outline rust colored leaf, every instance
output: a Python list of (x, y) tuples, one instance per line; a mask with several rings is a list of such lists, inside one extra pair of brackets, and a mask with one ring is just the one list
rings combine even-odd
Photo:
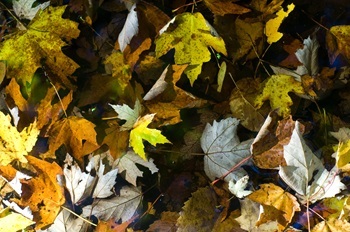
[(105, 131), (106, 135), (102, 143), (108, 145), (110, 152), (110, 153), (114, 159), (117, 159), (121, 157), (125, 152), (126, 151), (129, 144), (129, 132), (127, 131), (121, 131), (119, 126), (117, 125), (112, 125), (112, 126), (106, 129)]

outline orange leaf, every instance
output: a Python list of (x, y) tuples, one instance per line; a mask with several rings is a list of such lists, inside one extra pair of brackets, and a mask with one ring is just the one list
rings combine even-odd
[(85, 119), (74, 116), (70, 116), (59, 121), (54, 124), (50, 130), (48, 134), (49, 140), (49, 151), (41, 156), (46, 157), (55, 158), (54, 153), (60, 146), (65, 145), (68, 150), (73, 152), (71, 153), (76, 159), (81, 160), (83, 156), (88, 154), (95, 150), (99, 147), (96, 140), (96, 133), (94, 129), (95, 125), (89, 121)]
[(60, 210), (61, 205), (65, 203), (64, 191), (57, 181), (57, 175), (63, 175), (63, 172), (60, 166), (54, 162), (55, 163), (50, 163), (36, 158), (32, 156), (27, 156), (28, 163), (33, 166), (36, 171), (36, 175), (32, 178), (28, 180), (22, 179), (22, 190), (23, 192), (22, 197), (18, 203), (20, 205), (24, 207), (29, 206), (33, 213), (34, 219), (36, 223), (36, 229), (42, 228), (54, 222), (54, 221)]

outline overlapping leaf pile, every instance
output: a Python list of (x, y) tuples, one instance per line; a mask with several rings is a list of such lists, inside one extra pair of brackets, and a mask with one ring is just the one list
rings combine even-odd
[[(332, 231), (349, 230), (348, 176), (350, 171), (349, 77), (350, 73), (350, 22), (343, 12), (350, 10), (346, 4), (322, 1), (328, 8), (314, 7), (314, 2), (274, 0), (230, 1), (207, 0), (189, 4), (184, 1), (117, 1), (103, 0), (98, 2), (70, 1), (67, 6), (54, 1), (39, 4), (33, 0), (16, 0), (0, 5), (0, 76), (1, 84), (0, 107), (0, 164), (1, 186), (0, 231), (121, 231), (132, 230), (159, 231), (296, 231), (300, 229), (314, 231)], [(311, 18), (306, 22), (298, 22), (300, 18)]]

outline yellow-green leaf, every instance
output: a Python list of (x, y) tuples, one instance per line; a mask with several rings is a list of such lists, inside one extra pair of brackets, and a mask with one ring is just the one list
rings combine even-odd
[(293, 92), (297, 94), (305, 94), (304, 90), (302, 86), (301, 82), (296, 81), (292, 76), (280, 74), (281, 75), (273, 75), (268, 78), (265, 82), (262, 93), (257, 96), (254, 102), (255, 107), (259, 109), (263, 104), (266, 100), (270, 100), (270, 105), (272, 110), (279, 109), (278, 114), (284, 117), (290, 115), (291, 111), (290, 106), (294, 103), (288, 94), (288, 93)]
[(131, 70), (129, 65), (125, 62), (123, 53), (119, 51), (113, 53), (106, 58), (105, 62), (104, 62), (108, 70), (108, 68), (110, 68), (109, 72), (111, 72), (112, 76), (118, 80), (118, 88), (120, 88), (122, 93), (129, 83), (129, 81), (131, 78)]
[(148, 114), (137, 120), (135, 124), (133, 129), (131, 130), (130, 135), (130, 145), (134, 150), (136, 154), (137, 154), (144, 159), (147, 160), (144, 149), (143, 141), (141, 140), (145, 140), (148, 141), (151, 145), (156, 146), (154, 145), (159, 144), (170, 143), (170, 142), (166, 137), (162, 135), (160, 130), (155, 129), (151, 129), (147, 127), (151, 122), (152, 121), (155, 114)]
[(25, 229), (29, 226), (35, 223), (35, 222), (29, 219), (18, 213), (11, 212), (9, 208), (6, 208), (0, 211), (0, 232), (4, 232), (21, 231)]
[(35, 144), (37, 140), (37, 137), (40, 131), (36, 128), (36, 121), (20, 132), (19, 133), (16, 127), (12, 126), (11, 122), (11, 118), (8, 114), (7, 116), (0, 112), (0, 165), (6, 166), (14, 160), (18, 160), (23, 163), (27, 163), (27, 159), (25, 157), (32, 149)]
[(192, 85), (201, 71), (202, 64), (209, 61), (211, 58), (211, 54), (208, 47), (211, 46), (216, 51), (227, 55), (225, 44), (222, 38), (214, 34), (211, 28), (201, 13), (184, 13), (175, 17), (174, 21), (167, 29), (164, 33), (162, 33), (156, 41), (156, 56), (160, 57), (166, 54), (170, 50), (174, 48), (175, 50), (175, 64), (189, 64), (185, 71)]
[(333, 64), (337, 57), (341, 54), (349, 61), (350, 59), (350, 49), (349, 45), (350, 41), (350, 25), (337, 25), (339, 26), (334, 26), (330, 28), (329, 32), (327, 32), (326, 39), (327, 44), (328, 54), (331, 64)]
[(21, 79), (24, 84), (31, 83), (32, 77), (36, 70), (42, 66), (42, 62), (55, 74), (59, 77), (60, 81), (70, 88), (74, 88), (74, 87), (68, 78), (79, 66), (62, 52), (61, 47), (68, 45), (62, 39), (69, 41), (74, 38), (77, 38), (79, 34), (78, 23), (61, 17), (65, 10), (66, 6), (53, 7), (49, 6), (45, 10), (37, 12), (37, 14), (28, 26), (27, 30), (19, 31), (3, 42), (0, 46), (0, 60), (6, 60), (7, 64), (7, 77), (12, 78)]
[(282, 9), (281, 9), (276, 13), (277, 17), (269, 20), (266, 24), (265, 34), (266, 34), (268, 43), (271, 44), (278, 41), (283, 35), (282, 33), (278, 32), (278, 30), (283, 20), (288, 16), (290, 12), (294, 9), (295, 5), (292, 3), (287, 6), (288, 8), (286, 12)]

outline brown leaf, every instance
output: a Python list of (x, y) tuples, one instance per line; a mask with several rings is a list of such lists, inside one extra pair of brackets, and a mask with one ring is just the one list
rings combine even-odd
[(175, 212), (165, 211), (161, 213), (161, 219), (154, 221), (147, 230), (147, 232), (154, 232), (161, 231), (176, 232), (177, 230), (177, 228), (176, 223), (179, 216), (179, 213)]
[(127, 131), (120, 131), (120, 129), (119, 125), (111, 125), (110, 127), (105, 130), (106, 135), (102, 143), (108, 145), (110, 152), (111, 156), (115, 159), (117, 159), (121, 157), (125, 152), (126, 151), (129, 144), (129, 132)]
[(60, 146), (65, 145), (68, 151), (72, 151), (72, 155), (78, 160), (82, 160), (83, 156), (88, 154), (95, 150), (99, 147), (96, 140), (96, 133), (94, 129), (95, 125), (89, 121), (85, 119), (74, 116), (71, 116), (58, 121), (53, 125), (48, 133), (49, 141), (49, 151), (41, 156), (48, 158), (55, 158), (55, 152)]
[(350, 59), (350, 49), (348, 45), (350, 42), (350, 25), (341, 25), (337, 26), (334, 26), (330, 28), (329, 32), (327, 32), (326, 39), (327, 46), (328, 50), (328, 54), (330, 61), (332, 65), (336, 59), (340, 54), (344, 56), (347, 60), (349, 63)]
[(204, 0), (204, 2), (206, 5), (214, 14), (222, 16), (226, 14), (243, 14), (251, 11), (251, 10), (247, 8), (237, 4), (233, 3), (233, 1), (231, 0)]
[(269, 184), (264, 184), (260, 185), (260, 189), (250, 194), (248, 198), (263, 205), (264, 210), (262, 214), (261, 214), (257, 223), (257, 226), (264, 223), (271, 221), (277, 221), (279, 225), (279, 229), (283, 230), (291, 221), (296, 211), (300, 211), (300, 207), (298, 202), (296, 198), (291, 194), (287, 192), (283, 189), (271, 183)]
[(230, 99), (230, 107), (232, 115), (237, 118), (241, 120), (240, 123), (245, 127), (250, 130), (254, 131), (258, 131), (261, 127), (265, 121), (265, 117), (268, 113), (269, 109), (268, 107), (263, 107), (259, 109), (255, 109), (253, 105), (258, 92), (260, 83), (258, 79), (249, 78), (245, 78), (236, 82), (236, 88), (232, 91)]
[(253, 0), (250, 5), (251, 5), (252, 8), (262, 13), (262, 15), (260, 16), (263, 21), (266, 21), (271, 18), (273, 14), (279, 10), (280, 10), (282, 3), (283, 5), (284, 0), (274, 0), (270, 1), (266, 0)]
[(172, 67), (168, 69), (168, 71), (165, 77), (165, 80), (168, 84), (163, 92), (149, 101), (145, 101), (145, 105), (147, 109), (151, 112), (156, 113), (155, 118), (161, 125), (170, 125), (175, 124), (181, 121), (180, 112), (181, 109), (188, 108), (199, 107), (203, 105), (206, 101), (196, 97), (189, 93), (176, 86), (176, 82), (180, 79), (181, 75), (184, 71), (188, 65), (172, 65)]
[(6, 94), (10, 96), (14, 101), (16, 105), (20, 111), (26, 111), (28, 108), (28, 104), (27, 100), (23, 97), (21, 92), (20, 90), (20, 86), (17, 82), (15, 78), (12, 78), (10, 82), (6, 88)]
[(32, 178), (28, 180), (22, 179), (22, 190), (23, 192), (22, 197), (18, 203), (21, 207), (29, 206), (33, 213), (34, 219), (37, 223), (35, 228), (40, 229), (52, 223), (53, 223), (61, 208), (65, 201), (64, 192), (63, 188), (59, 184), (57, 180), (57, 176), (63, 175), (63, 171), (59, 165), (55, 163), (50, 163), (36, 158), (32, 156), (27, 156), (28, 162), (33, 166), (36, 171), (36, 175)]
[[(293, 130), (295, 126), (295, 121), (293, 121), (291, 116), (288, 118), (278, 121), (277, 113), (274, 111), (270, 113), (255, 139), (251, 147), (251, 151), (253, 156), (253, 160), (256, 165), (260, 168), (269, 169), (273, 169), (282, 166), (286, 165), (283, 155), (283, 146), (288, 144)], [(302, 128), (302, 134), (305, 130), (304, 126)]]
[(283, 45), (283, 49), (288, 53), (288, 55), (284, 60), (279, 63), (279, 65), (288, 68), (296, 68), (302, 64), (298, 59), (295, 54), (296, 51), (303, 48), (303, 44), (300, 40), (296, 39), (295, 39), (289, 44), (287, 44)]

